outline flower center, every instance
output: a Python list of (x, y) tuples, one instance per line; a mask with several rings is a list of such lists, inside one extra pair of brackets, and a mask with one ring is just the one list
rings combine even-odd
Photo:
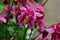
[(24, 20), (25, 25), (27, 23), (28, 23), (29, 20), (26, 18)]
[(28, 2), (31, 0), (26, 0)]

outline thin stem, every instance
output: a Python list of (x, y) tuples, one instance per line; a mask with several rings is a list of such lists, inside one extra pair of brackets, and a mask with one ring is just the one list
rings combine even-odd
[(31, 29), (31, 34), (30, 32), (29, 40), (31, 40), (32, 33), (33, 29)]
[(37, 36), (32, 39), (34, 40), (38, 37), (39, 37), (40, 34), (37, 35)]
[(12, 5), (14, 4), (14, 0), (13, 0)]
[(1, 28), (0, 26), (1, 29), (2, 26), (2, 22), (0, 21)]
[(27, 40), (24, 38), (26, 38), (26, 34), (28, 29), (28, 26), (25, 30), (23, 40)]
[[(10, 37), (9, 38), (13, 37), (14, 33), (18, 30), (18, 27), (16, 27), (16, 29), (14, 29), (14, 32), (12, 33), (12, 35), (9, 34), (9, 32), (7, 31)], [(18, 25), (17, 25), (18, 26)]]
[(48, 0), (47, 0), (43, 3), (43, 7), (47, 2)]

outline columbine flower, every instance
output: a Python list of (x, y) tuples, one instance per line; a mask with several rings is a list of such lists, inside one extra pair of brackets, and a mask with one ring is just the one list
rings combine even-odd
[(7, 8), (4, 8), (4, 12), (5, 14), (4, 15), (9, 19), (13, 18), (13, 15), (15, 15), (14, 6), (10, 5), (9, 4)]
[(45, 30), (44, 26), (47, 24), (45, 20), (44, 19), (40, 19), (42, 20), (38, 21), (39, 28), (39, 32), (43, 32)]
[[(44, 26), (46, 24), (44, 20), (45, 16), (44, 11), (45, 10), (43, 6), (36, 3), (27, 3), (26, 6), (26, 8), (22, 6), (20, 6), (20, 12), (21, 10), (20, 15), (19, 17), (18, 15), (18, 21), (20, 25), (25, 25), (26, 24), (30, 26), (31, 27), (36, 23), (38, 23), (39, 26)], [(39, 22), (40, 22), (40, 23), (39, 24)]]
[(39, 20), (40, 22), (40, 20), (45, 18), (45, 12), (44, 14), (45, 9), (41, 4), (35, 3), (27, 3), (26, 6), (29, 10), (34, 11), (35, 16), (38, 22)]
[(30, 3), (26, 3), (27, 8), (31, 10), (44, 13), (45, 9), (43, 5), (42, 7), (42, 4), (34, 3), (36, 2), (32, 3), (28, 2)]
[[(46, 29), (40, 34), (40, 40), (52, 40), (52, 35), (51, 35), (53, 31), (52, 31), (53, 29), (52, 28)], [(51, 31), (50, 30), (51, 30)], [(51, 32), (51, 33), (50, 33)], [(54, 39), (55, 40), (55, 39)]]
[(9, 39), (11, 40), (16, 40), (16, 39), (12, 37), (12, 38)]
[(21, 13), (18, 17), (17, 19), (20, 26), (22, 25), (23, 26), (27, 25), (31, 28), (34, 27), (35, 20), (34, 19), (34, 15), (33, 11), (31, 11), (25, 8), (26, 7), (21, 7), (20, 10), (21, 8)]
[(9, 4), (10, 2), (10, 0), (3, 0), (1, 1), (5, 4)]
[(0, 14), (0, 21), (4, 23), (8, 22), (7, 21), (4, 15), (2, 14)]
[(44, 31), (44, 27), (42, 27), (46, 25), (45, 17), (46, 17), (44, 12), (45, 10), (45, 9), (41, 4), (35, 3), (27, 3), (26, 5), (28, 9), (34, 12), (35, 16), (34, 16), (36, 20), (37, 25), (38, 24), (40, 32)]
[(45, 30), (50, 33), (51, 33), (51, 37), (52, 35), (51, 40), (60, 40), (60, 23), (59, 23), (57, 24), (56, 24), (52, 26), (51, 27), (51, 28)]
[(40, 35), (40, 40), (50, 40), (50, 36), (46, 30), (44, 30)]
[(16, 16), (20, 15), (21, 11), (20, 10), (20, 6), (16, 6), (15, 8), (15, 12)]
[(31, 2), (33, 0), (15, 0), (15, 2), (19, 2), (24, 5), (28, 2)]

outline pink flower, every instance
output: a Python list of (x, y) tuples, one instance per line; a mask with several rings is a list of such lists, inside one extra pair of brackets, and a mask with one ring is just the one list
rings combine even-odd
[(29, 10), (34, 11), (35, 16), (36, 20), (40, 26), (44, 26), (46, 23), (46, 21), (44, 20), (46, 16), (45, 15), (44, 10), (45, 12), (45, 8), (40, 4), (36, 3), (27, 3), (26, 5)]
[(16, 39), (12, 37), (12, 38), (9, 39), (11, 40), (16, 40)]
[[(45, 10), (43, 6), (36, 3), (28, 3), (27, 2), (26, 7), (20, 6), (20, 14), (17, 19), (20, 26), (21, 25), (26, 25), (26, 24), (30, 26), (31, 27), (33, 27), (35, 23), (38, 23), (39, 26), (44, 26), (46, 24), (44, 18), (45, 20), (45, 16), (44, 12)], [(36, 6), (35, 7), (35, 5), (36, 5)]]
[(45, 30), (50, 33), (51, 33), (51, 37), (52, 35), (51, 40), (60, 40), (60, 23), (56, 24)]
[(7, 21), (4, 15), (2, 14), (0, 14), (0, 21), (4, 23), (8, 22)]
[(40, 35), (40, 40), (49, 40), (50, 38), (50, 36), (49, 36), (47, 31), (45, 29)]
[(15, 2), (19, 2), (24, 5), (28, 2), (31, 2), (33, 0), (15, 0)]
[(16, 6), (15, 9), (15, 14), (16, 16), (20, 15), (21, 11), (20, 10), (20, 6)]
[(45, 12), (44, 14), (45, 9), (44, 6), (40, 5), (42, 4), (34, 3), (27, 3), (26, 6), (29, 10), (33, 11), (35, 15), (35, 17), (37, 20), (37, 21), (41, 19), (44, 19), (45, 17)]
[(38, 21), (39, 28), (39, 32), (43, 32), (45, 30), (44, 26), (48, 23), (43, 19), (39, 20), (41, 21)]
[(9, 4), (10, 2), (10, 0), (3, 0), (1, 1), (5, 4)]
[(35, 12), (40, 12), (44, 13), (45, 9), (43, 5), (42, 7), (42, 4), (34, 3), (36, 2), (32, 3), (28, 2), (30, 3), (26, 3), (27, 8), (30, 10), (37, 11)]
[(27, 25), (31, 28), (34, 27), (35, 20), (34, 17), (34, 12), (29, 10), (24, 7), (19, 8), (21, 9), (21, 14), (19, 15), (17, 19), (20, 26), (22, 25), (23, 26)]
[(40, 19), (42, 20), (38, 21), (38, 25), (41, 27), (46, 25), (47, 24), (45, 20), (46, 19)]
[(14, 6), (10, 5), (8, 5), (7, 8), (4, 8), (4, 15), (9, 19), (13, 18), (13, 14), (14, 16), (15, 14)]

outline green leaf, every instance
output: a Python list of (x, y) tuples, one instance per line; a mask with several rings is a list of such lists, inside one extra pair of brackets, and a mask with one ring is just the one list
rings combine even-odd
[(43, 3), (44, 0), (34, 0), (34, 1), (39, 3)]
[(0, 3), (0, 13), (4, 12), (3, 11), (3, 7), (4, 8), (7, 6), (1, 2)]
[(8, 31), (10, 34), (11, 35), (12, 35), (14, 31), (13, 27), (8, 27)]
[(10, 0), (10, 4), (13, 4), (14, 0)]
[(7, 26), (5, 25), (4, 24), (2, 28), (0, 28), (0, 36), (3, 40), (5, 38), (9, 38), (9, 35), (7, 31)]
[(9, 20), (9, 23), (11, 23), (14, 24), (12, 23), (16, 24), (16, 17), (13, 17), (13, 19)]
[(19, 26), (17, 32), (18, 38), (19, 40), (23, 40), (24, 33), (25, 29), (20, 27)]

